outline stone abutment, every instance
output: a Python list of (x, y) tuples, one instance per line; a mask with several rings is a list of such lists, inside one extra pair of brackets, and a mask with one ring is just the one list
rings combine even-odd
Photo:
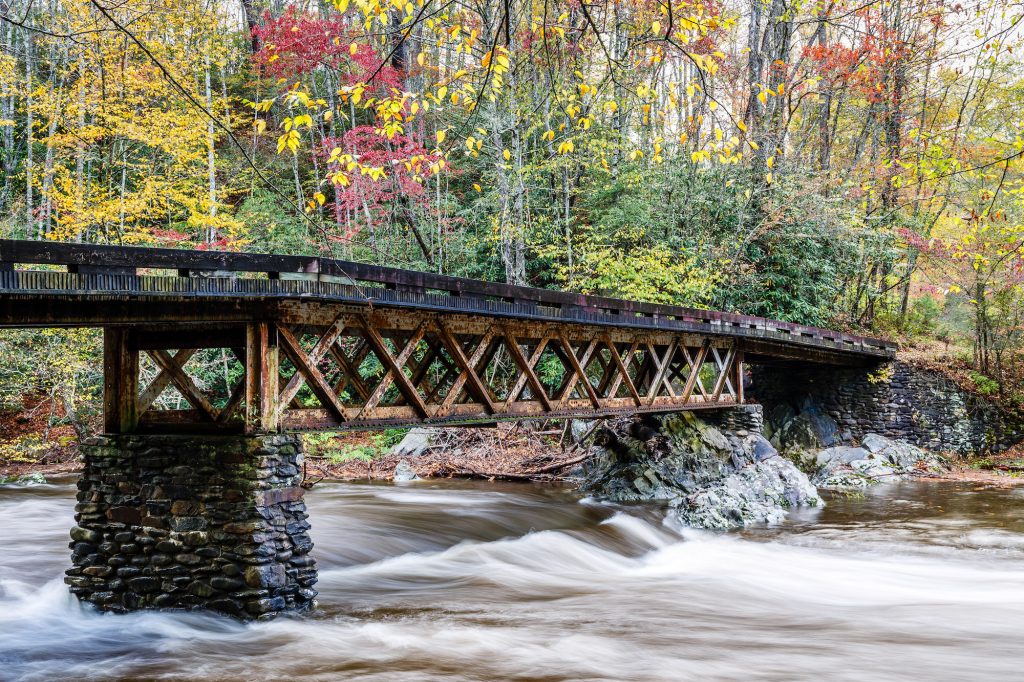
[(749, 394), (764, 406), (766, 423), (775, 430), (795, 419), (809, 421), (827, 436), (820, 445), (828, 446), (840, 443), (858, 443), (868, 434), (873, 433), (912, 444), (930, 451), (970, 455), (1001, 451), (1024, 439), (1024, 418), (1004, 411), (986, 398), (966, 391), (940, 372), (919, 368), (898, 360), (868, 368), (837, 368), (822, 366), (779, 368), (753, 366)]
[(317, 576), (301, 483), (303, 449), (299, 436), (281, 435), (257, 437), (217, 436), (118, 435), (93, 439), (83, 447), (84, 471), (78, 485), (76, 525), (71, 532), (72, 565), (65, 579), (79, 599), (107, 611), (121, 612), (144, 608), (210, 609), (244, 619), (267, 618), (282, 612), (308, 610), (314, 603)]

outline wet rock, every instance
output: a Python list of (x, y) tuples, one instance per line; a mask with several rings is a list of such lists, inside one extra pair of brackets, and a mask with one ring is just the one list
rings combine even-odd
[(829, 466), (835, 464), (848, 464), (854, 461), (864, 459), (868, 457), (869, 451), (864, 448), (851, 447), (847, 446), (838, 446), (818, 451), (816, 455), (816, 463), (820, 466)]
[(412, 428), (400, 442), (391, 449), (392, 454), (408, 457), (413, 457), (421, 455), (430, 447), (435, 430), (430, 428)]
[(818, 468), (813, 480), (819, 486), (832, 489), (860, 489), (879, 482), (896, 480), (928, 472), (938, 472), (948, 469), (948, 462), (940, 456), (904, 442), (886, 438), (877, 434), (867, 434), (860, 447), (834, 447), (817, 452), (816, 461)]
[[(660, 501), (668, 504), (675, 519), (684, 524), (696, 527), (725, 529), (756, 523), (778, 523), (790, 509), (824, 504), (808, 477), (791, 462), (781, 457), (772, 445), (748, 425), (741, 429), (730, 427), (737, 421), (720, 418), (716, 424), (687, 412), (661, 418), (657, 435), (643, 441), (634, 438), (628, 421), (612, 422), (611, 432), (598, 438), (601, 445), (596, 462), (583, 485), (584, 489), (603, 498), (624, 502)], [(742, 408), (760, 410), (758, 406)]]
[(417, 480), (419, 479), (408, 460), (403, 459), (398, 462), (394, 472), (393, 479), (396, 482), (407, 482)]

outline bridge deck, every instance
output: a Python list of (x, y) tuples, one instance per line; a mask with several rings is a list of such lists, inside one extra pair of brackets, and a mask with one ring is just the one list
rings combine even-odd
[[(849, 365), (868, 364), (894, 356), (895, 345), (881, 340), (757, 317), (523, 287), (319, 258), (0, 240), (0, 327), (98, 326), (106, 328), (107, 430), (242, 429), (250, 431), (599, 414), (719, 407), (743, 402), (742, 362), (788, 361)], [(243, 379), (218, 399), (188, 376), (184, 367), (197, 348), (230, 348)], [(159, 409), (161, 392), (172, 386), (189, 409)], [(140, 392), (140, 356), (153, 366), (154, 379)]]

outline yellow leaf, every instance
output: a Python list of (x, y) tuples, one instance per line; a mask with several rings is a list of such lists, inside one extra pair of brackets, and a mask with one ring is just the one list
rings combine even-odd
[(350, 55), (354, 55), (358, 52), (358, 47), (356, 43), (351, 43), (349, 49)]
[(510, 160), (511, 156), (511, 152), (507, 149), (503, 149), (503, 157), (506, 161)]
[(315, 192), (313, 196), (316, 203), (321, 206), (324, 205), (326, 198), (324, 194), (320, 192)]
[(480, 185), (474, 182), (473, 187), (478, 193), (482, 192), (482, 189)]
[(266, 129), (266, 121), (262, 119), (257, 119), (254, 124), (256, 134), (262, 134)]
[(757, 98), (762, 104), (766, 104), (767, 100), (767, 91), (763, 91), (758, 94)]
[(747, 131), (747, 127), (743, 121), (739, 120), (738, 122), (737, 120), (737, 126), (741, 131), (745, 132)]
[(420, 66), (424, 66), (425, 62), (425, 57), (426, 59), (425, 53), (421, 52), (420, 52), (417, 57), (417, 61)]
[(446, 137), (446, 130), (440, 130), (436, 132), (436, 140), (438, 145), (442, 144)]
[(659, 34), (661, 30), (661, 25), (659, 21), (654, 21), (651, 25), (652, 32), (656, 34)]
[(344, 13), (347, 9), (349, 5), (349, 0), (334, 0), (334, 4), (336, 8), (340, 13)]
[(771, 173), (767, 173), (765, 177), (767, 184), (771, 184), (773, 181), (773, 174)]

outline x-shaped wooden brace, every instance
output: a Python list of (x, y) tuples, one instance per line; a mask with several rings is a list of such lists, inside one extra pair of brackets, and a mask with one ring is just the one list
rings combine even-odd
[(647, 397), (648, 404), (653, 405), (662, 387), (666, 388), (669, 396), (675, 398), (676, 394), (667, 376), (668, 371), (678, 346), (678, 340), (673, 338), (668, 345), (664, 356), (659, 358), (658, 354), (653, 344), (647, 343), (647, 347), (655, 366), (655, 375), (654, 379), (651, 383)]
[(730, 379), (729, 375), (735, 356), (735, 349), (731, 348), (727, 349), (724, 360), (720, 355), (717, 348), (711, 348), (712, 354), (720, 374), (715, 384), (711, 399), (715, 402), (719, 401), (724, 387), (727, 388), (730, 395), (735, 399), (735, 390)]
[(360, 315), (358, 318), (363, 330), (367, 342), (386, 370), (385, 374), (359, 413), (359, 418), (363, 418), (368, 412), (377, 406), (393, 382), (421, 418), (426, 419), (430, 414), (422, 397), (403, 372), (403, 368), (406, 364), (430, 325), (430, 320), (423, 320), (410, 337), (397, 357), (392, 354), (383, 338), (366, 316)]
[(484, 354), (491, 345), (496, 334), (493, 326), (485, 333), (471, 356), (467, 357), (456, 337), (447, 328), (439, 317), (435, 323), (439, 338), (450, 356), (462, 372), (454, 382), (437, 413), (441, 417), (449, 413), (464, 386), (468, 385), (467, 389), (484, 407), (488, 414), (495, 414), (498, 410), (491, 397), (487, 388), (477, 374), (476, 368)]
[(529, 382), (532, 393), (541, 404), (544, 410), (548, 412), (552, 410), (551, 402), (542, 383), (536, 373), (536, 365), (550, 339), (547, 335), (541, 338), (529, 359), (524, 356), (517, 340), (512, 332), (506, 328), (504, 332), (504, 338), (512, 358), (520, 370), (520, 374), (508, 395), (503, 407), (503, 411), (507, 412), (523, 390), (527, 382)]
[(639, 346), (639, 342), (633, 342), (626, 354), (625, 358), (621, 357), (615, 345), (606, 334), (602, 340), (610, 351), (612, 361), (618, 370), (608, 390), (608, 398), (615, 398), (620, 386), (624, 383), (636, 406), (642, 406), (642, 400), (633, 381), (628, 372), (628, 366), (632, 361)]
[(691, 358), (689, 351), (685, 346), (681, 346), (684, 358), (690, 370), (683, 390), (682, 399), (683, 402), (688, 402), (695, 387), (696, 387), (706, 401), (708, 396), (700, 376), (700, 371), (706, 359), (710, 346), (710, 341), (705, 340), (695, 356)]
[(600, 400), (594, 388), (587, 377), (584, 369), (587, 365), (598, 343), (598, 339), (592, 339), (586, 347), (581, 357), (577, 357), (572, 346), (564, 333), (560, 333), (558, 339), (570, 364), (569, 370), (574, 376), (567, 382), (565, 388), (559, 397), (558, 407), (562, 407), (573, 393), (577, 383), (582, 383), (588, 398), (595, 408), (601, 408)]
[(356, 348), (351, 359), (347, 357), (337, 342), (331, 346), (330, 351), (341, 370), (341, 375), (334, 387), (334, 392), (340, 396), (345, 389), (346, 385), (350, 383), (358, 394), (360, 399), (364, 402), (370, 398), (372, 391), (360, 374), (359, 369), (370, 350), (369, 344), (363, 338)]
[(303, 350), (299, 341), (291, 331), (283, 326), (278, 326), (278, 334), (282, 342), (282, 348), (295, 366), (296, 371), (280, 393), (278, 400), (278, 409), (282, 412), (289, 406), (304, 384), (308, 384), (314, 394), (325, 408), (332, 412), (339, 421), (345, 421), (345, 408), (333, 387), (327, 381), (319, 369), (319, 363), (334, 345), (343, 332), (350, 318), (346, 315), (337, 319), (320, 338), (308, 354)]
[[(146, 350), (148, 355), (161, 371), (138, 398), (137, 409), (139, 414), (149, 410), (155, 401), (168, 385), (173, 385), (188, 403), (210, 421), (224, 423), (232, 417), (244, 397), (244, 380), (234, 387), (227, 403), (223, 409), (217, 409), (183, 369), (188, 360), (196, 353), (198, 349), (182, 349), (172, 356), (165, 350)], [(241, 362), (244, 358), (244, 352), (232, 349)]]

